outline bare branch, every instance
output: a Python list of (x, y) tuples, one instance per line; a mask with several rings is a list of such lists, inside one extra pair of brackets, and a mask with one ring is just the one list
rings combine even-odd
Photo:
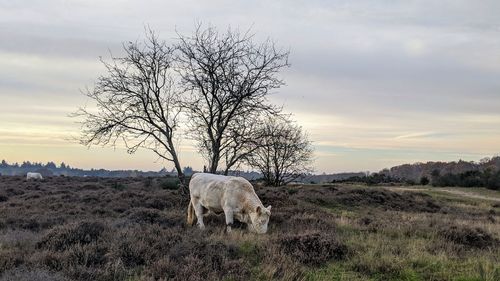
[(237, 30), (228, 29), (226, 33), (219, 33), (212, 25), (205, 29), (198, 25), (195, 32), (192, 36), (185, 36), (179, 35), (177, 67), (185, 93), (189, 93), (184, 103), (190, 122), (191, 134), (198, 143), (199, 150), (209, 162), (209, 172), (217, 173), (221, 160), (226, 159), (226, 171), (246, 157), (247, 151), (241, 148), (246, 146), (245, 140), (251, 139), (248, 130), (239, 122), (253, 118), (257, 118), (264, 112), (278, 112), (279, 109), (269, 104), (267, 97), (271, 91), (284, 85), (284, 81), (278, 77), (279, 71), (288, 66), (288, 51), (277, 50), (274, 43), (269, 40), (259, 44), (254, 43), (252, 36), (249, 31), (242, 34)]
[(260, 128), (261, 136), (255, 150), (246, 159), (249, 165), (257, 169), (263, 174), (267, 184), (277, 186), (284, 185), (294, 180), (308, 172), (313, 171), (310, 167), (312, 160), (312, 146), (307, 136), (300, 127), (291, 122), (287, 117), (281, 116), (269, 118)]
[(95, 104), (95, 109), (80, 108), (72, 116), (82, 118), (80, 143), (87, 146), (98, 145), (111, 145), (115, 146), (120, 142), (124, 144), (128, 153), (135, 153), (139, 148), (151, 150), (161, 158), (174, 164), (179, 176), (183, 180), (182, 171), (173, 141), (179, 122), (179, 115), (182, 109), (180, 95), (175, 87), (173, 66), (174, 62), (174, 49), (159, 39), (151, 29), (146, 28), (146, 39), (141, 42), (129, 42), (123, 44), (124, 57), (116, 57), (112, 55), (109, 61), (101, 60), (108, 73), (98, 78), (93, 88), (88, 89), (84, 92)]

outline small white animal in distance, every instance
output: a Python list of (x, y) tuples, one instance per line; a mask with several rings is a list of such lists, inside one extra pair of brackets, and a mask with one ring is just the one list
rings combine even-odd
[(26, 178), (26, 180), (34, 179), (35, 180), (37, 179), (42, 180), (43, 178), (41, 174), (39, 173), (32, 172), (28, 172)]

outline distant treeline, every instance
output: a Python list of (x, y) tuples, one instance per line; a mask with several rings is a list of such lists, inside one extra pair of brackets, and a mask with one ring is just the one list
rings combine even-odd
[[(86, 169), (73, 168), (66, 164), (64, 162), (58, 165), (52, 161), (45, 163), (25, 161), (20, 164), (18, 163), (14, 163), (10, 164), (3, 159), (0, 164), (0, 175), (9, 176), (23, 176), (30, 172), (40, 172), (44, 177), (53, 176), (102, 177), (151, 177), (178, 176), (175, 170), (168, 171), (165, 167), (159, 171), (120, 170), (93, 169), (85, 170)], [(251, 180), (257, 179), (263, 177), (260, 173), (249, 171), (230, 171), (229, 174), (241, 176)], [(196, 172), (192, 167), (188, 166), (183, 168), (183, 173), (187, 176), (189, 176)]]
[[(77, 168), (73, 168), (63, 162), (58, 165), (53, 162), (43, 163), (26, 161), (20, 164), (16, 163), (9, 164), (4, 159), (0, 164), (0, 175), (9, 176), (15, 176), (26, 175), (27, 172), (39, 172), (44, 176), (58, 176), (62, 175), (67, 176), (110, 177), (150, 177), (173, 176), (177, 175), (175, 170), (168, 171), (165, 167), (159, 171), (120, 170), (93, 169), (87, 170)], [(320, 175), (308, 174), (297, 179), (297, 182), (308, 183), (326, 183), (335, 180), (344, 180), (353, 176), (361, 177), (367, 173), (361, 172), (357, 173), (318, 174)], [(243, 177), (249, 180), (257, 180), (262, 178), (262, 174), (254, 171), (245, 171), (236, 170), (229, 171), (229, 175)], [(183, 168), (183, 172), (187, 177), (196, 172), (192, 167), (188, 166)]]
[[(439, 170), (433, 171), (431, 177), (430, 181), (433, 186), (445, 187), (445, 186), (468, 187), (484, 187), (495, 190), (500, 190), (500, 171), (494, 171), (490, 169), (487, 169), (483, 171), (469, 171), (462, 173), (458, 174), (454, 174), (448, 173), (441, 175)], [(425, 181), (430, 182), (424, 176), (421, 181)]]
[(45, 176), (74, 176), (105, 177), (138, 177), (136, 176), (149, 177), (162, 176), (169, 175), (169, 172), (165, 169), (158, 171), (152, 171), (124, 170), (114, 170), (112, 171), (104, 169), (92, 169), (88, 170), (69, 167), (71, 166), (64, 163), (64, 162), (58, 165), (53, 162), (42, 163), (26, 161), (20, 164), (16, 163), (9, 164), (4, 159), (0, 164), (0, 175), (15, 176), (24, 175), (28, 172), (38, 172)]
[[(386, 169), (378, 173), (368, 174), (349, 177), (345, 179), (338, 179), (331, 181), (334, 183), (344, 183), (349, 182), (360, 183), (364, 183), (368, 185), (386, 185), (393, 184), (416, 185), (426, 185), (431, 184), (432, 186), (441, 187), (449, 186), (456, 187), (484, 187), (495, 190), (500, 190), (500, 157), (496, 157), (484, 159), (478, 163), (461, 161), (448, 163), (436, 162), (409, 164), (394, 167), (390, 169)], [(430, 171), (428, 171), (429, 167), (440, 167)]]
[(364, 177), (367, 174), (364, 172), (354, 172), (350, 173), (346, 173), (326, 174), (327, 173), (317, 175), (311, 174), (307, 174), (297, 179), (298, 182), (307, 183), (321, 183), (338, 182), (351, 178), (359, 177), (360, 178)]
[(349, 182), (358, 183), (364, 183), (368, 185), (381, 185), (383, 184), (388, 185), (392, 184), (415, 185), (417, 184), (422, 185), (432, 184), (432, 186), (441, 187), (451, 186), (452, 187), (484, 187), (495, 190), (500, 190), (500, 171), (495, 172), (490, 170), (480, 171), (469, 171), (458, 174), (447, 173), (441, 176), (439, 171), (435, 170), (430, 178), (424, 175), (418, 182), (410, 179), (405, 179), (395, 178), (384, 174), (378, 173), (371, 174), (367, 176), (356, 176), (345, 179), (331, 181), (334, 183), (345, 183)]
[(433, 171), (439, 171), (440, 175), (448, 175), (446, 174), (458, 175), (472, 171), (478, 171), (482, 173), (488, 170), (493, 173), (500, 171), (500, 156), (496, 156), (489, 158), (489, 157), (481, 159), (479, 162), (469, 161), (462, 161), (464, 160), (449, 162), (432, 162), (422, 163), (406, 164), (393, 167), (389, 169), (385, 169), (379, 172), (379, 173), (400, 181), (416, 182), (417, 184), (423, 177), (431, 180)]
[(418, 183), (412, 180), (396, 178), (382, 173), (373, 173), (368, 175), (367, 174), (354, 176), (344, 179), (337, 180), (333, 180), (332, 183), (364, 183), (368, 185), (391, 184), (400, 184), (413, 185)]

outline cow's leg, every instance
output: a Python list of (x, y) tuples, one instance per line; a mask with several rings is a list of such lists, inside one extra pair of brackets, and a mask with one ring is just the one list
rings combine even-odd
[(234, 221), (234, 216), (233, 209), (229, 207), (224, 207), (226, 208), (223, 208), (225, 214), (226, 224), (226, 230), (228, 233), (231, 232), (232, 229), (231, 228)]
[(197, 219), (197, 223), (200, 229), (204, 229), (205, 227), (203, 220), (203, 207), (200, 203), (198, 199), (193, 199), (193, 205)]

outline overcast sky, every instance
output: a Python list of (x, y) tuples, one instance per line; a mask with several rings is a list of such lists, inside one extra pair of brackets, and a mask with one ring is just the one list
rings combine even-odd
[[(287, 85), (278, 90), (271, 98), (274, 103), (282, 104), (308, 132), (315, 146), (317, 172), (375, 171), (398, 164), (434, 160), (475, 160), (500, 153), (500, 1), (423, 1), (160, 1), (100, 1), (0, 0), (0, 158), (11, 162), (28, 160), (65, 162), (77, 167), (90, 168), (157, 170), (171, 164), (159, 161), (150, 152), (139, 152), (131, 156), (121, 149), (95, 147), (88, 149), (69, 140), (80, 128), (67, 115), (88, 102), (79, 90), (90, 85), (103, 70), (98, 58), (108, 56), (108, 50), (119, 52), (121, 42), (141, 39), (145, 24), (156, 30), (164, 40), (175, 42), (175, 31), (190, 34), (198, 21), (224, 29), (230, 26), (245, 29), (252, 28), (258, 39), (272, 38), (279, 45), (290, 50), (291, 67), (282, 73)], [(204, 164), (188, 141), (180, 144), (182, 163), (200, 169)]]

